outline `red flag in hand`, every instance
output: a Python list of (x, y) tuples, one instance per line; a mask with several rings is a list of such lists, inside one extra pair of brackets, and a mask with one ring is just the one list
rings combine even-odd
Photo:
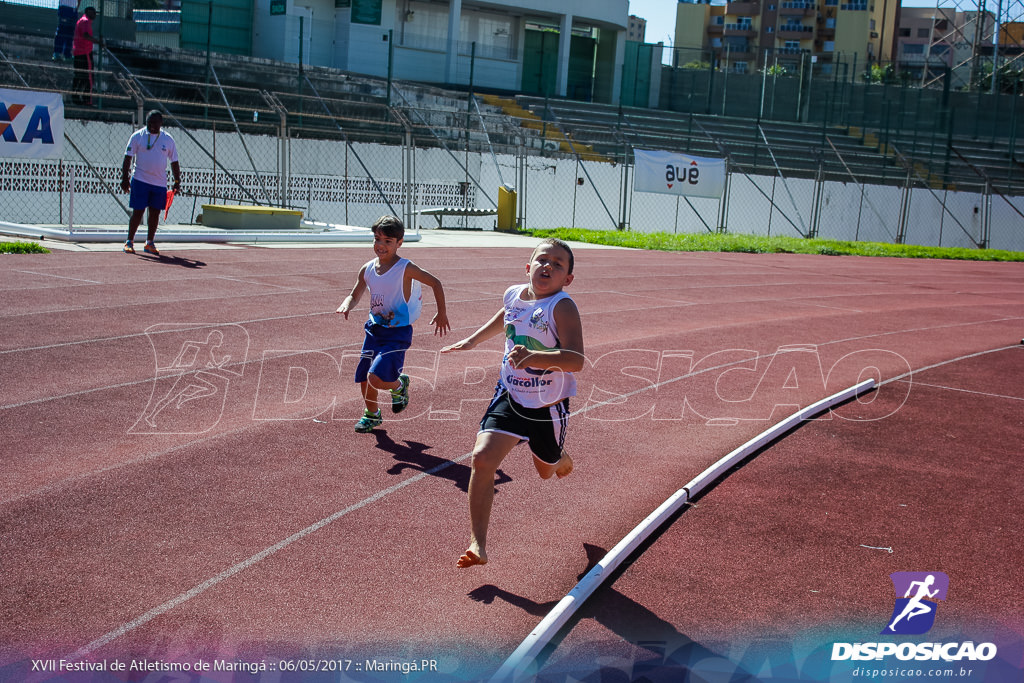
[(170, 208), (173, 202), (176, 191), (172, 190), (167, 191), (166, 200), (165, 221), (166, 221)]

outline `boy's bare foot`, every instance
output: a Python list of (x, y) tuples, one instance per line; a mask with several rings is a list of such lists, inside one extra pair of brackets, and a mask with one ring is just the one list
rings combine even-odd
[(560, 479), (571, 473), (573, 469), (573, 463), (568, 454), (563, 451), (562, 456), (557, 463), (549, 463), (539, 459), (535, 454), (533, 457), (533, 462), (538, 473), (541, 478), (546, 480), (554, 476)]
[(567, 453), (563, 451), (560, 461), (556, 464), (555, 475), (560, 479), (569, 475), (574, 469), (573, 461)]
[(481, 551), (480, 555), (473, 551), (468, 549), (459, 559), (457, 563), (457, 568), (466, 568), (478, 565), (485, 565), (487, 562), (486, 554)]

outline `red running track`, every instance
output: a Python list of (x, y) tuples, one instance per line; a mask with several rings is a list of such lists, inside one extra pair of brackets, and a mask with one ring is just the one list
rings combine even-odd
[[(400, 671), (366, 674), (353, 666), (433, 660), (438, 670), (418, 680), (485, 680), (594, 561), (672, 493), (720, 457), (793, 410), (873, 375), (884, 382), (872, 402), (837, 409), (849, 419), (814, 422), (750, 461), (688, 510), (595, 601), (543, 663), (553, 680), (604, 674), (594, 663), (612, 655), (679, 679), (679, 663), (636, 641), (687, 639), (734, 662), (736, 655), (713, 643), (776, 633), (783, 639), (885, 620), (891, 607), (890, 570), (939, 570), (976, 597), (956, 608), (1019, 635), (1021, 349), (1024, 314), (1024, 266), (1013, 264), (776, 255), (675, 254), (579, 248), (572, 292), (582, 312), (590, 367), (582, 374), (569, 441), (578, 469), (565, 481), (539, 481), (525, 449), (514, 451), (500, 472), (486, 567), (458, 571), (453, 564), (469, 538), (465, 494), (476, 422), (494, 384), (498, 349), (439, 357), (438, 348), (471, 332), (498, 308), (504, 287), (522, 280), (529, 248), (409, 249), (407, 255), (444, 281), (454, 330), (446, 341), (429, 334), (430, 296), (407, 362), (414, 380), (410, 410), (370, 436), (351, 432), (360, 404), (350, 379), (363, 322), (334, 315), (369, 249), (242, 249), (184, 252), (158, 260), (105, 253), (7, 257), (0, 272), (3, 459), (0, 480), (0, 680), (143, 680), (140, 672), (77, 679), (30, 671), (33, 661), (189, 663), (298, 666), (308, 660), (356, 662), (322, 680), (405, 680)], [(1005, 397), (1005, 420), (985, 419), (990, 428), (946, 437), (934, 425), (946, 419), (976, 426), (992, 407), (957, 390), (981, 373), (971, 363), (997, 363), (984, 392)], [(244, 680), (228, 670), (186, 680)], [(826, 511), (842, 517), (835, 530), (822, 522)], [(961, 554), (966, 543), (999, 555)], [(947, 361), (1004, 348), (977, 361)], [(850, 548), (853, 540), (895, 552)]]

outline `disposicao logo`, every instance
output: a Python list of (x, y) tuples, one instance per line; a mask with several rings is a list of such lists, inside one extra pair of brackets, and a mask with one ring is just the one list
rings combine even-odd
[(890, 575), (894, 586), (896, 597), (895, 605), (887, 626), (880, 634), (891, 634), (912, 635), (925, 633), (931, 629), (934, 623), (939, 600), (946, 600), (949, 583), (949, 577), (943, 572), (895, 572)]
[[(928, 632), (934, 626), (938, 602), (946, 599), (950, 579), (944, 572), (895, 572), (891, 574), (896, 599), (893, 611), (881, 635), (916, 635)], [(833, 643), (832, 661), (852, 660), (857, 661), (883, 660), (893, 655), (900, 661), (989, 661), (997, 655), (996, 644), (967, 642), (902, 642)]]

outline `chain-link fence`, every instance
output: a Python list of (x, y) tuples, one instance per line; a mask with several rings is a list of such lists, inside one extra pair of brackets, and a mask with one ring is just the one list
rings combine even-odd
[[(196, 222), (204, 204), (250, 204), (301, 209), (308, 221), (367, 226), (383, 213), (395, 213), (416, 227), (494, 229), (501, 186), (516, 190), (516, 224), (524, 228), (569, 226), (603, 230), (746, 233), (1024, 250), (1024, 202), (980, 171), (969, 171), (970, 183), (951, 183), (951, 177), (917, 165), (909, 152), (915, 145), (894, 136), (872, 152), (837, 128), (813, 124), (788, 129), (762, 121), (559, 102), (481, 98), (404, 83), (351, 79), (338, 85), (310, 70), (286, 74), (259, 63), (267, 89), (226, 83), (229, 68), (192, 56), (180, 57), (177, 72), (196, 71), (174, 79), (127, 66), (108, 49), (99, 93), (100, 109), (84, 116), (69, 109), (64, 159), (51, 161), (0, 160), (1, 220), (42, 225), (115, 225), (127, 222), (126, 196), (118, 189), (125, 142), (150, 108), (163, 110), (166, 130), (177, 139), (186, 196), (175, 201), (167, 221), (186, 224)], [(727, 159), (728, 178), (724, 195), (718, 200), (641, 193), (633, 190), (633, 149), (667, 149)], [(64, 91), (68, 77), (62, 64), (41, 64), (0, 56), (7, 67), (1, 86)], [(972, 164), (955, 145), (944, 144), (946, 157), (963, 168)], [(272, 87), (289, 78), (287, 88)]]
[[(516, 188), (518, 223), (522, 228), (571, 227), (612, 230), (622, 227), (644, 232), (727, 232), (979, 248), (1024, 249), (1024, 200), (937, 189), (910, 173), (903, 186), (848, 183), (775, 175), (753, 175), (732, 169), (721, 200), (635, 192), (632, 188), (633, 165), (606, 161), (588, 161), (565, 155), (516, 154), (297, 138), (218, 130), (192, 131), (187, 135), (169, 125), (166, 129), (178, 139), (184, 187), (189, 192), (170, 208), (169, 223), (194, 223), (201, 214), (203, 204), (260, 204), (301, 209), (308, 220), (367, 227), (382, 213), (397, 213), (422, 230), (436, 227), (493, 229), (494, 215), (433, 217), (419, 212), (428, 208), (492, 210), (497, 207), (499, 186)], [(122, 149), (133, 128), (127, 124), (71, 122), (66, 130), (78, 160), (38, 161), (0, 160), (0, 185), (3, 189), (3, 221), (41, 225), (107, 225), (127, 222), (126, 197), (118, 190)]]

